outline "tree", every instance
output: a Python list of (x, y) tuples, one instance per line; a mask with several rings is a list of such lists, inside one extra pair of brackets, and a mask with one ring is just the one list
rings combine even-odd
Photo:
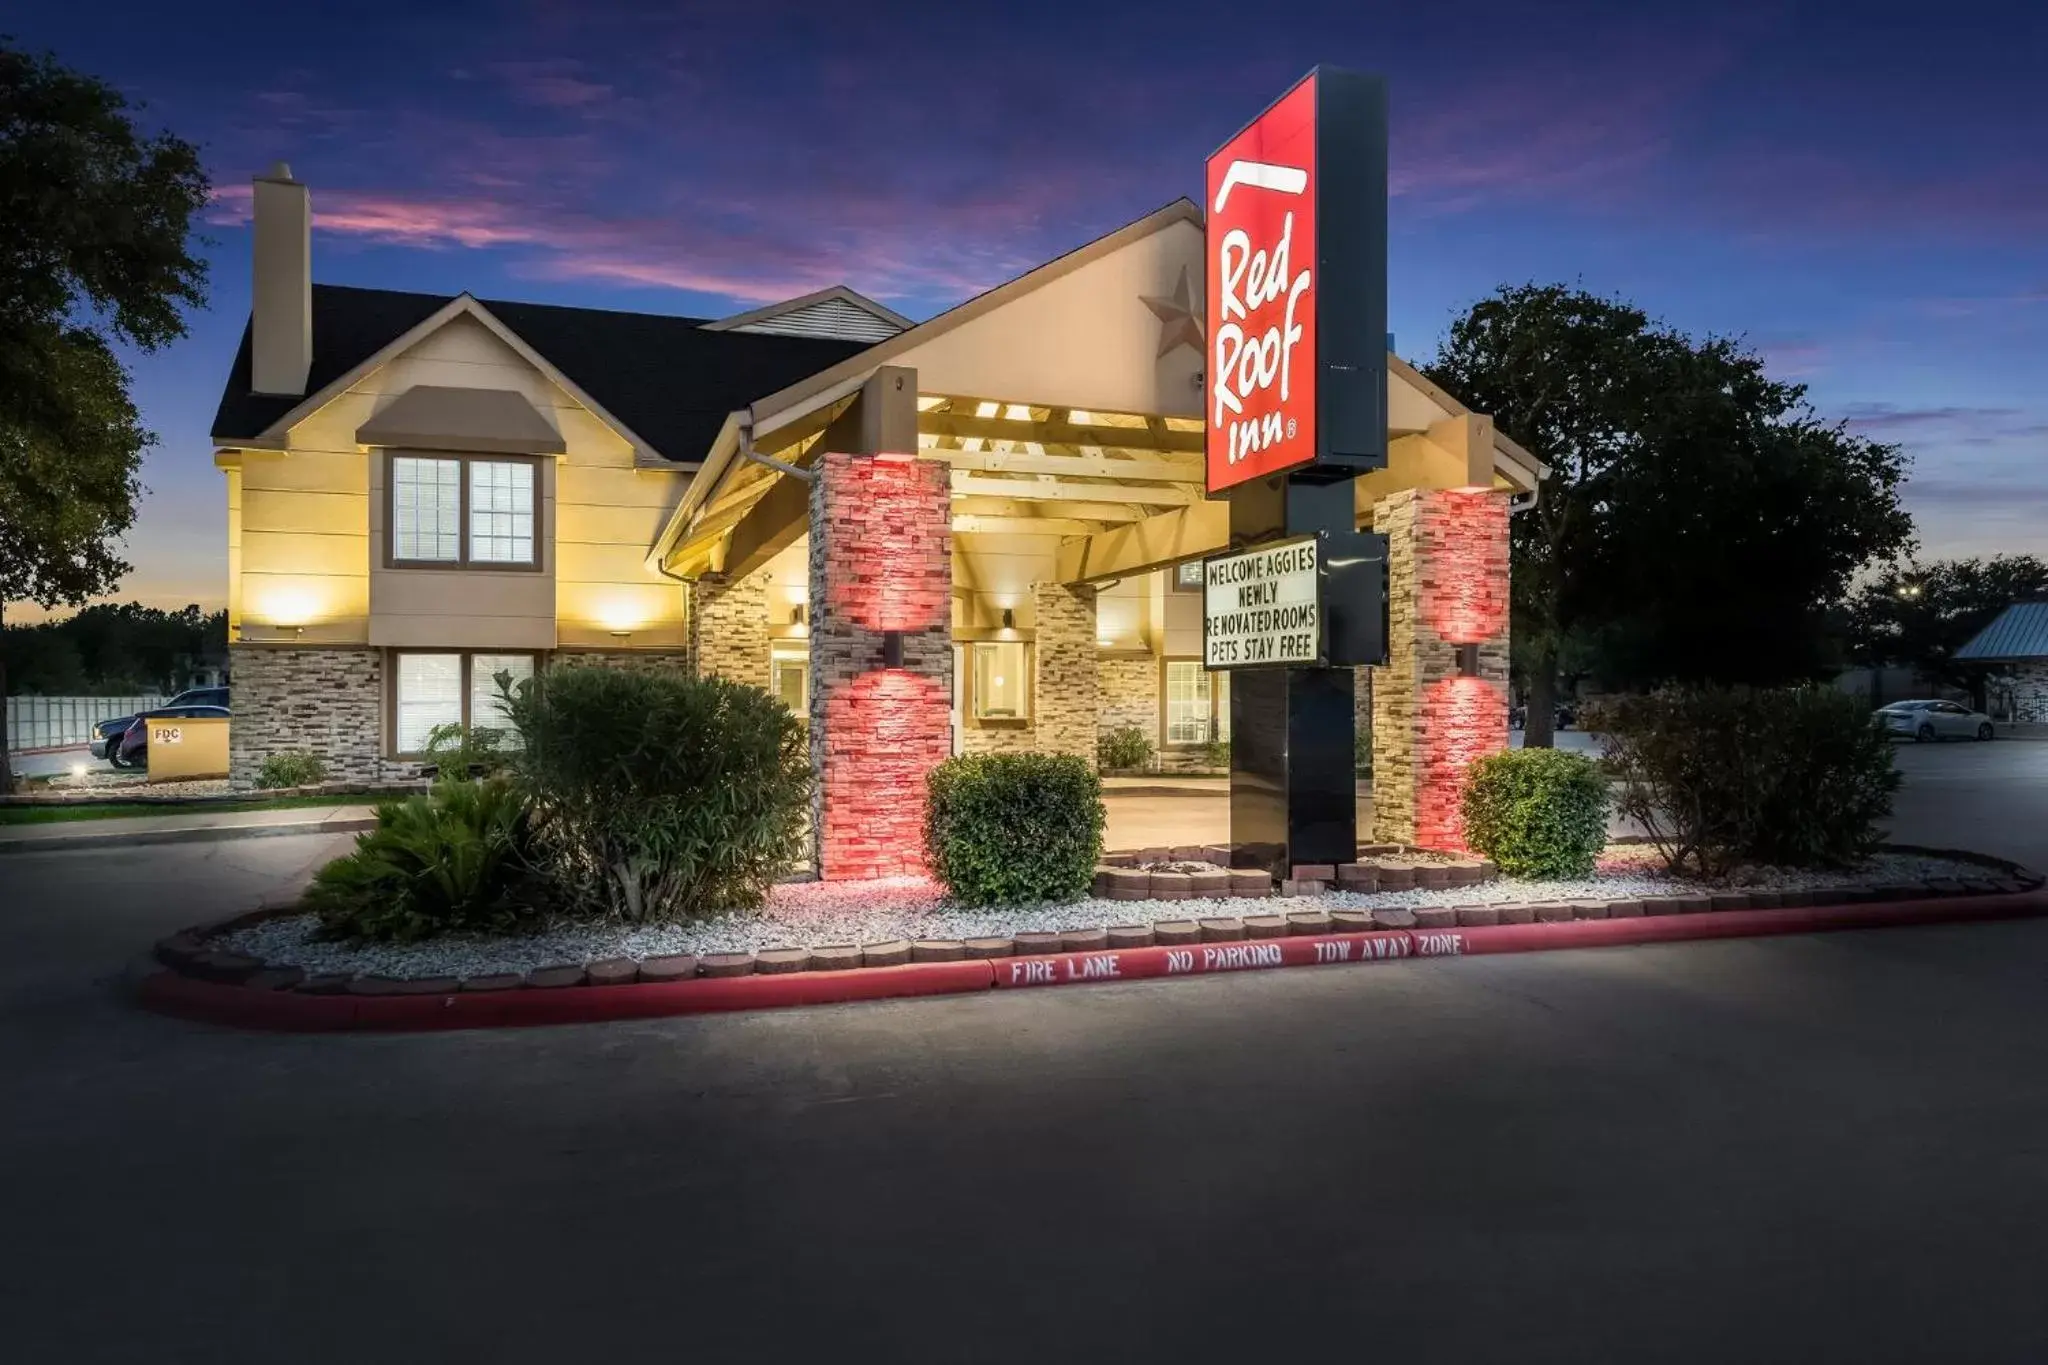
[[(191, 221), (210, 193), (195, 146), (167, 134), (146, 136), (137, 130), (128, 100), (105, 83), (0, 41), (0, 285), (0, 614), (10, 600), (73, 605), (111, 589), (127, 569), (111, 545), (132, 524), (142, 452), (155, 439), (141, 425), (114, 342), (150, 351), (186, 334), (185, 310), (203, 305), (204, 265), (191, 252)], [(3, 716), (0, 712), (0, 792), (10, 787)], [(0, 656), (0, 696), (6, 695), (5, 659)]]
[(1726, 337), (1695, 341), (1626, 304), (1563, 285), (1505, 286), (1456, 319), (1426, 374), (1551, 466), (1533, 509), (1513, 519), (1511, 623), (1529, 692), (1528, 745), (1549, 745), (1560, 658), (1575, 655), (1607, 686), (1640, 688), (1668, 681), (1777, 682), (1816, 675), (1828, 666), (1823, 618), (1865, 563), (1897, 554), (1911, 541), (1911, 521), (1899, 503), (1901, 457), (1895, 448), (1859, 439), (1811, 414), (1803, 386), (1770, 380), (1759, 359)]
[(1866, 667), (1906, 666), (1935, 681), (1970, 691), (1980, 710), (1985, 705), (1985, 669), (1980, 665), (1954, 662), (1953, 654), (2015, 602), (2048, 596), (2048, 564), (2031, 554), (1895, 563), (1865, 582), (1848, 600), (1844, 625), (1853, 662)]

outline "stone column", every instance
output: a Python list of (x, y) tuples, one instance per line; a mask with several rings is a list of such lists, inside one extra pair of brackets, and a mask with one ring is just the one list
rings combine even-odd
[(768, 572), (763, 570), (745, 578), (721, 583), (706, 578), (693, 585), (690, 606), (689, 639), (697, 676), (716, 676), (765, 689), (770, 686), (771, 656), (767, 602)]
[(810, 503), (810, 734), (817, 785), (814, 809), (820, 877), (829, 880), (921, 874), (925, 869), (922, 838), (927, 773), (949, 755), (952, 681), (950, 477), (946, 465), (903, 456), (827, 453), (817, 462)]
[[(1463, 848), (1460, 807), (1464, 772), (1474, 760), (1507, 747), (1508, 517), (1507, 494), (1474, 489), (1407, 489), (1375, 504), (1374, 529), (1388, 537), (1389, 664), (1372, 672), (1373, 839), (1447, 849)], [(1470, 672), (1461, 671), (1461, 646), (1476, 646)]]
[(1094, 763), (1100, 706), (1098, 667), (1096, 588), (1087, 584), (1035, 583), (1032, 590), (1036, 632), (1033, 704), (1037, 752), (1074, 755)]

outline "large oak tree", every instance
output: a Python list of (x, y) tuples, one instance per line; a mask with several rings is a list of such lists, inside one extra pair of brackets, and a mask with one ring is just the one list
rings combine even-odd
[(1426, 374), (1551, 466), (1533, 509), (1513, 519), (1512, 645), (1529, 694), (1527, 744), (1548, 745), (1561, 659), (1570, 659), (1609, 687), (1638, 688), (1672, 680), (1772, 683), (1816, 676), (1831, 664), (1825, 614), (1841, 602), (1861, 566), (1896, 555), (1911, 542), (1912, 522), (1898, 501), (1903, 461), (1897, 448), (1864, 440), (1813, 415), (1801, 385), (1770, 379), (1760, 358), (1726, 337), (1696, 340), (1656, 323), (1632, 305), (1560, 285), (1505, 286), (1456, 319)]
[[(112, 589), (127, 569), (113, 545), (133, 522), (141, 454), (154, 439), (141, 425), (115, 345), (151, 351), (186, 334), (185, 311), (203, 304), (205, 266), (192, 252), (191, 223), (210, 193), (195, 146), (169, 135), (138, 130), (129, 101), (107, 84), (0, 40), (0, 612), (10, 600), (70, 606)], [(0, 711), (0, 792), (8, 789), (4, 711)], [(0, 657), (0, 697), (6, 694), (5, 659)]]

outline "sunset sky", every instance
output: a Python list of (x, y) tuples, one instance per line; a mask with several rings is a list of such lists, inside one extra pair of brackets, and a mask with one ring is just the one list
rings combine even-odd
[(1941, 8), (1893, 3), (1504, 3), (1032, 4), (612, 3), (153, 3), (14, 5), (0, 28), (147, 101), (144, 118), (200, 143), (220, 193), (206, 223), (213, 301), (182, 344), (131, 362), (143, 416), (158, 436), (121, 598), (216, 605), (225, 600), (225, 499), (206, 431), (248, 307), (248, 176), (281, 158), (313, 189), (316, 280), (712, 316), (842, 281), (920, 319), (1182, 195), (1198, 196), (1203, 155), (1317, 61), (1386, 73), (1393, 91), (1391, 325), (1404, 356), (1425, 360), (1455, 313), (1502, 281), (1561, 280), (1624, 296), (1689, 332), (1744, 333), (1781, 375), (1806, 381), (1817, 409), (1912, 453), (1910, 500), (1928, 554), (2048, 551), (2048, 106), (2039, 85), (2048, 5), (2007, 0)]

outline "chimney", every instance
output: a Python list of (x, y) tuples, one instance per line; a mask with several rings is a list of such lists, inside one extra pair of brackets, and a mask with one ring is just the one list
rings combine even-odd
[(289, 166), (281, 161), (253, 180), (253, 295), (252, 300), (251, 389), (258, 394), (304, 396), (312, 353), (310, 257), (310, 208), (306, 185), (293, 179)]

